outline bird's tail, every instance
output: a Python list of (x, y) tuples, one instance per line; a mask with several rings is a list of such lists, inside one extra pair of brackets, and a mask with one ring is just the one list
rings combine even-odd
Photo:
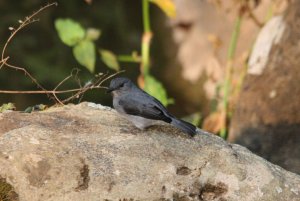
[(192, 138), (196, 133), (196, 127), (193, 125), (189, 123), (182, 120), (180, 120), (174, 117), (172, 117), (172, 121), (170, 123), (174, 126), (186, 133), (190, 135)]

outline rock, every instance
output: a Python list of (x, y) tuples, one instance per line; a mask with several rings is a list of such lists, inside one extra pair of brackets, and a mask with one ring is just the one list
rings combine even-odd
[[(219, 91), (224, 82), (229, 49), (232, 35), (236, 21), (240, 12), (241, 1), (231, 0), (174, 0), (176, 8), (176, 18), (167, 18), (159, 12), (153, 19), (153, 26), (155, 37), (152, 42), (156, 51), (153, 51), (153, 62), (152, 71), (163, 83), (168, 90), (168, 95), (176, 100), (176, 104), (169, 108), (181, 116), (201, 111), (201, 116), (206, 117), (211, 111), (211, 106), (220, 93)], [(244, 73), (244, 68), (249, 52), (253, 46), (253, 42), (257, 36), (261, 28), (258, 24), (266, 21), (266, 14), (274, 4), (274, 0), (265, 0), (261, 1), (251, 1), (247, 1), (252, 14), (257, 21), (253, 20), (247, 13), (243, 19), (233, 62), (233, 70), (232, 80), (239, 80)], [(281, 13), (287, 5), (287, 1), (281, 1), (280, 5), (276, 3), (276, 8), (272, 10), (273, 14)]]
[(300, 60), (300, 50), (299, 46), (300, 34), (300, 1), (291, 1), (285, 13), (281, 15), (273, 17), (262, 29), (254, 45), (249, 61), (248, 73), (244, 81), (231, 122), (229, 136), (229, 141), (239, 144), (248, 148), (255, 153), (276, 164), (290, 171), (300, 174), (300, 150), (299, 146), (300, 142), (300, 87), (299, 83), (300, 77), (300, 70), (299, 66)]
[(280, 168), (253, 154), (245, 148), (238, 145), (230, 144), (218, 137), (204, 132), (192, 138), (166, 124), (159, 125), (142, 132), (135, 128), (128, 122), (120, 117), (115, 111), (105, 107), (90, 107), (96, 105), (85, 103), (77, 105), (69, 105), (29, 114), (15, 112), (0, 114), (0, 183), (9, 186), (13, 195), (11, 200), (38, 201), (36, 200), (48, 201), (117, 200), (206, 200), (230, 201), (277, 200), (300, 200), (300, 176)]

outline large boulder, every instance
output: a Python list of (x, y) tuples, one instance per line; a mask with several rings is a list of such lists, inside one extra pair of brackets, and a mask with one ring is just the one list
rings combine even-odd
[[(238, 145), (230, 144), (220, 138), (202, 131), (196, 137), (191, 138), (172, 127), (165, 124), (159, 125), (144, 131), (140, 131), (124, 120), (112, 109), (91, 103), (83, 103), (79, 105), (71, 105), (49, 109), (45, 111), (28, 114), (16, 112), (0, 114), (0, 201), (2, 196), (8, 200), (15, 200), (34, 201), (38, 200), (47, 201), (118, 200), (217, 200), (221, 201), (286, 200), (300, 200), (300, 177), (279, 167), (253, 154), (245, 148)], [(1, 191), (6, 186), (8, 191)]]
[(300, 50), (299, 46), (300, 36), (300, 1), (295, 0), (290, 3), (288, 8), (284, 14), (273, 17), (263, 28), (258, 36), (253, 48), (248, 65), (248, 73), (244, 82), (231, 122), (229, 137), (229, 141), (239, 144), (248, 148), (255, 153), (274, 163), (283, 167), (290, 171), (300, 174), (300, 150), (299, 146), (300, 142), (300, 66)]

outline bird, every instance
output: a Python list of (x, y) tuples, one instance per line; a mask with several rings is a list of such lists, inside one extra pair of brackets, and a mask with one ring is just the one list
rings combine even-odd
[(197, 128), (193, 125), (189, 123), (182, 120), (178, 119), (167, 111), (167, 109), (163, 106), (161, 102), (138, 87), (129, 79), (125, 77), (119, 77), (112, 79), (107, 90), (107, 93), (111, 93), (113, 97), (113, 106), (119, 114), (120, 114), (135, 125), (139, 129), (143, 130), (153, 125), (157, 124), (157, 121), (163, 121), (170, 124), (191, 136), (192, 138), (197, 132)]

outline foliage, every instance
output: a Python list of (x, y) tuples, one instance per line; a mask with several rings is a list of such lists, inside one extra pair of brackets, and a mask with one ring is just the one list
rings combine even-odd
[(110, 68), (114, 70), (119, 71), (120, 68), (117, 58), (114, 53), (108, 50), (100, 49), (99, 52), (101, 56), (103, 62)]
[[(101, 59), (106, 66), (116, 71), (120, 71), (120, 66), (119, 62), (129, 62), (140, 63), (141, 69), (139, 80), (140, 80), (139, 84), (141, 88), (161, 101), (165, 105), (173, 103), (172, 99), (168, 98), (166, 91), (162, 84), (150, 74), (149, 69), (151, 65), (150, 62), (150, 45), (152, 37), (152, 32), (150, 26), (150, 11), (149, 4), (150, 2), (159, 7), (167, 16), (172, 17), (176, 16), (175, 6), (172, 0), (142, 0), (143, 19), (144, 31), (141, 46), (141, 57), (135, 52), (130, 55), (123, 55), (117, 56), (112, 51), (100, 48), (99, 51)], [(76, 59), (79, 63), (87, 68), (90, 72), (94, 72), (96, 56), (95, 55), (95, 47), (93, 40), (97, 40), (101, 32), (97, 30), (99, 34), (98, 37), (89, 37), (88, 31), (83, 28), (79, 23), (71, 19), (67, 18), (68, 19), (57, 19), (55, 22), (55, 27), (62, 42), (69, 46), (73, 47), (73, 53)]]
[(0, 201), (15, 201), (19, 200), (17, 193), (15, 192), (13, 186), (6, 182), (6, 180), (4, 178), (0, 177)]
[(34, 106), (28, 107), (23, 111), (26, 113), (30, 113), (34, 111), (42, 111), (46, 109), (47, 107), (47, 106), (43, 104), (39, 104)]
[[(83, 87), (80, 79), (78, 76), (78, 70), (74, 69), (72, 70), (71, 74), (59, 82), (53, 90), (47, 90), (26, 68), (14, 65), (10, 63), (10, 56), (6, 55), (6, 50), (10, 43), (17, 33), (23, 29), (30, 24), (37, 22), (36, 15), (48, 8), (58, 4), (55, 2), (50, 4), (47, 4), (31, 14), (31, 15), (25, 17), (24, 20), (18, 20), (19, 24), (16, 28), (12, 27), (8, 27), (11, 33), (6, 41), (1, 53), (0, 68), (4, 67), (9, 69), (13, 69), (20, 72), (23, 72), (27, 78), (33, 82), (40, 90), (0, 90), (0, 93), (9, 94), (46, 94), (48, 98), (54, 101), (59, 104), (63, 104), (75, 99), (81, 99), (86, 92), (93, 89), (105, 89), (107, 88), (102, 86), (102, 83), (116, 74), (109, 75), (108, 73), (104, 74), (102, 73), (96, 74), (93, 80), (88, 82)], [(61, 34), (64, 41), (69, 44), (75, 44), (74, 49), (75, 55), (81, 63), (87, 64), (88, 68), (91, 62), (86, 55), (95, 54), (95, 51), (89, 51), (95, 49), (89, 48), (95, 45), (87, 42), (95, 39), (99, 37), (100, 33), (90, 28), (87, 32), (87, 38), (82, 38), (80, 34), (79, 35), (68, 33), (70, 34)], [(64, 22), (66, 22), (68, 31), (72, 30), (72, 27), (76, 29), (80, 28), (79, 24), (72, 22), (70, 24), (70, 20), (64, 20), (66, 21), (57, 22), (57, 26), (60, 30)], [(64, 84), (72, 78), (78, 84), (77, 88), (74, 88), (62, 90), (57, 90)], [(45, 109), (45, 105), (41, 104), (26, 109), (25, 112), (30, 112), (34, 110), (41, 110)], [(7, 104), (0, 108), (4, 111), (11, 109), (15, 109), (15, 106), (12, 104)], [(60, 94), (68, 94), (72, 93), (72, 95), (67, 98), (63, 99), (57, 95)]]
[(162, 84), (158, 81), (152, 76), (151, 75), (147, 75), (146, 77), (145, 75), (145, 82), (148, 84), (146, 84), (144, 89), (150, 94), (155, 94), (155, 97), (162, 102), (163, 105), (166, 105), (174, 103), (174, 100), (169, 98), (167, 98), (167, 95), (165, 90)]
[(125, 62), (140, 63), (141, 61), (141, 59), (137, 52), (138, 51), (133, 51), (131, 55), (119, 55), (117, 56), (117, 60), (121, 62)]
[(2, 104), (4, 105), (0, 106), (0, 113), (2, 113), (9, 110), (15, 110), (16, 108), (14, 104), (12, 103), (8, 103), (6, 104)]
[(96, 51), (95, 45), (94, 45), (93, 41), (98, 39), (100, 35), (100, 31), (95, 29), (89, 29), (85, 30), (79, 23), (71, 19), (67, 18), (68, 19), (57, 19), (55, 22), (55, 27), (57, 31), (59, 36), (63, 43), (71, 47), (73, 47), (73, 54), (76, 60), (82, 65), (86, 67), (89, 71), (93, 73), (95, 69), (96, 55), (95, 51)]
[(74, 21), (71, 19), (57, 19), (55, 22), (55, 27), (57, 31), (62, 42), (69, 46), (73, 47), (74, 46), (78, 43), (84, 39), (85, 35), (85, 31), (83, 27), (78, 23)]
[(152, 95), (162, 102), (165, 106), (172, 102), (172, 99), (167, 98), (167, 94), (166, 91), (161, 83), (152, 76), (150, 74), (149, 70), (151, 65), (150, 62), (150, 45), (152, 37), (153, 34), (151, 30), (150, 19), (150, 13), (149, 2), (151, 2), (160, 7), (167, 15), (172, 12), (172, 8), (176, 8), (175, 7), (172, 1), (165, 0), (161, 0), (159, 4), (158, 1), (155, 1), (143, 0), (142, 3), (144, 32), (143, 34), (141, 48), (141, 58), (142, 56), (141, 65), (141, 74), (139, 78), (139, 83), (141, 87), (145, 86), (145, 91)]
[(171, 0), (151, 0), (149, 1), (155, 4), (160, 8), (161, 8), (164, 13), (169, 17), (175, 17), (176, 15), (176, 9), (173, 1)]
[(95, 66), (96, 57), (95, 50), (96, 49), (94, 43), (90, 40), (86, 39), (81, 41), (73, 48), (73, 53), (76, 59), (79, 63), (87, 68), (90, 72), (94, 72)]

